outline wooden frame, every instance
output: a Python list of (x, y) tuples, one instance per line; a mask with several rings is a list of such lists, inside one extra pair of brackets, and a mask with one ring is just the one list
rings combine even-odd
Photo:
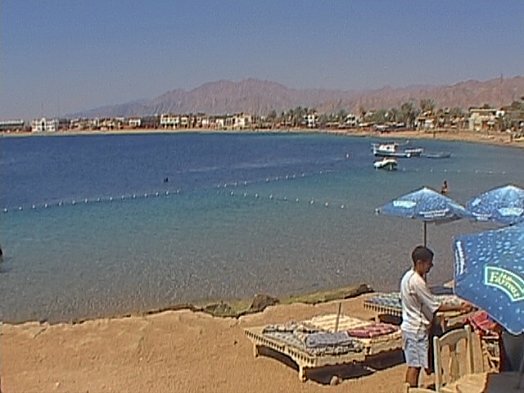
[(307, 380), (306, 370), (320, 367), (351, 363), (365, 360), (365, 352), (351, 352), (339, 355), (332, 355), (314, 356), (298, 348), (293, 347), (278, 340), (267, 336), (263, 334), (264, 327), (254, 327), (244, 329), (246, 335), (252, 342), (254, 346), (253, 351), (255, 357), (259, 356), (259, 347), (264, 346), (289, 357), (299, 366), (299, 379), (303, 382)]
[[(463, 375), (474, 373), (473, 364), (472, 331), (470, 326), (466, 325), (463, 329), (452, 330), (440, 337), (433, 337), (435, 372), (435, 390), (438, 392), (446, 392), (445, 384), (449, 384), (457, 380)], [(466, 371), (461, 375), (459, 360), (458, 356), (459, 352), (457, 346), (461, 340), (465, 340), (466, 350)], [(449, 367), (443, 367), (442, 352), (445, 347), (449, 347)]]

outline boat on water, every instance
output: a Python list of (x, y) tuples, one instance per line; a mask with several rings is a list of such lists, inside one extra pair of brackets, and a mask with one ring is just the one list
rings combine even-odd
[(403, 158), (420, 157), (425, 150), (422, 148), (409, 148), (401, 149), (400, 143), (392, 142), (386, 143), (376, 143), (372, 144), (372, 148), (374, 156), (383, 157), (394, 157)]
[(449, 152), (437, 152), (433, 153), (423, 153), (421, 156), (425, 158), (438, 159), (445, 158), (449, 158), (451, 157), (451, 153)]
[(396, 170), (398, 164), (396, 159), (394, 158), (388, 157), (384, 157), (382, 160), (376, 161), (373, 163), (375, 169), (382, 169), (392, 171), (392, 170)]

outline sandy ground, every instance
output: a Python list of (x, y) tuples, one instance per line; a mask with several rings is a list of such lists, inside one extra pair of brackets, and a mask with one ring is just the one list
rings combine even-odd
[[(34, 323), (15, 325), (3, 325), (1, 333), (1, 351), (0, 366), (2, 389), (3, 393), (60, 392), (124, 392), (129, 393), (164, 392), (348, 392), (401, 393), (405, 370), (400, 350), (361, 365), (328, 367), (309, 374), (309, 380), (304, 383), (299, 381), (297, 369), (290, 361), (284, 362), (270, 355), (254, 358), (252, 345), (242, 331), (246, 327), (304, 319), (327, 313), (337, 313), (338, 301), (314, 306), (303, 304), (281, 305), (268, 308), (261, 313), (244, 316), (239, 319), (215, 317), (186, 310), (165, 312), (144, 316), (89, 321), (79, 324), (61, 324), (53, 325)], [(342, 301), (342, 313), (370, 320), (375, 314), (363, 308), (363, 296)], [(329, 382), (335, 374), (341, 378), (340, 384), (330, 387)], [(477, 364), (481, 357), (477, 355)]]

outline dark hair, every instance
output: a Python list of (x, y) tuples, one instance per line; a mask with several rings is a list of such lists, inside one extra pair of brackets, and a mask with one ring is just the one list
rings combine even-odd
[(434, 255), (433, 251), (428, 248), (424, 246), (416, 246), (412, 253), (412, 260), (414, 264), (419, 260), (424, 261), (432, 261)]

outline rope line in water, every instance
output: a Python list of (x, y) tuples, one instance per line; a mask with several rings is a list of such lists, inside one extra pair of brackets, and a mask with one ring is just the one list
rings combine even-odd
[[(182, 191), (178, 189), (174, 191), (154, 191), (150, 193), (137, 194), (135, 193), (122, 195), (118, 197), (114, 196), (105, 197), (73, 199), (69, 201), (61, 201), (53, 203), (47, 203), (33, 204), (29, 207), (25, 206), (17, 206), (10, 208), (4, 207), (2, 211), (4, 213), (20, 211), (27, 209), (35, 210), (66, 206), (70, 205), (74, 206), (81, 203), (86, 204), (92, 203), (111, 202), (118, 200), (125, 201), (123, 200), (156, 197), (166, 197), (172, 194), (178, 194)], [(310, 172), (304, 172), (275, 176), (270, 176), (255, 180), (242, 180), (219, 183), (214, 186), (218, 189), (227, 188), (231, 188), (246, 187), (250, 185), (275, 182), (280, 181), (287, 181), (314, 176), (349, 170), (347, 168), (338, 170), (326, 169)], [(403, 167), (398, 169), (403, 172), (430, 173), (457, 174), (466, 174), (470, 173), (486, 175), (507, 175), (508, 171), (476, 170), (463, 170), (459, 169), (455, 170), (429, 168), (429, 170), (417, 168), (409, 169)], [(274, 198), (272, 194), (268, 198), (283, 201), (288, 201), (287, 196), (282, 199)], [(322, 205), (326, 207), (330, 206), (330, 202), (324, 202)], [(312, 205), (319, 201), (309, 200), (310, 205)], [(254, 197), (259, 199), (259, 195), (255, 192)], [(295, 202), (299, 202), (299, 198), (295, 198)], [(339, 207), (344, 208), (343, 204)]]
[(284, 202), (296, 204), (305, 204), (306, 206), (310, 206), (328, 208), (334, 208), (345, 209), (347, 204), (341, 203), (334, 203), (333, 201), (329, 201), (312, 198), (306, 198), (302, 199), (298, 198), (292, 198), (285, 196), (277, 197), (271, 193), (266, 195), (262, 195), (258, 193), (238, 192), (232, 191), (226, 194), (224, 194), (217, 190), (217, 194), (228, 195), (226, 196), (234, 197), (253, 198), (259, 200), (268, 200), (274, 202)]
[[(121, 201), (146, 198), (168, 197), (171, 195), (177, 195), (181, 193), (180, 189), (172, 191), (168, 190), (164, 191), (154, 191), (150, 193), (141, 193), (125, 194), (118, 197), (116, 196), (111, 196), (92, 198), (83, 198), (67, 200), (63, 200), (52, 203), (47, 203), (33, 204), (26, 210), (36, 210), (69, 206), (74, 206), (82, 204), (104, 203)], [(22, 211), (24, 210), (24, 206), (18, 206), (13, 208), (3, 208), (2, 212), (4, 213)]]

